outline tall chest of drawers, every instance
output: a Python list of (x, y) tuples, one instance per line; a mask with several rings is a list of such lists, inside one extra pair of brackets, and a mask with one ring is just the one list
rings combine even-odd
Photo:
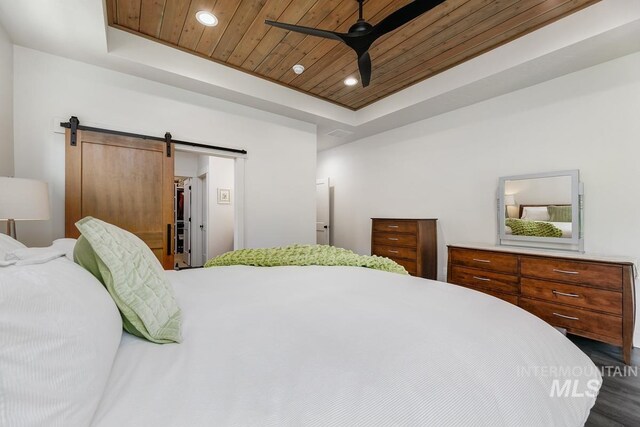
[(448, 282), (489, 294), (519, 306), (554, 326), (564, 328), (571, 333), (622, 347), (625, 364), (630, 363), (635, 319), (634, 266), (633, 262), (567, 254), (547, 254), (524, 250), (509, 251), (502, 248), (492, 250), (481, 247), (457, 246), (450, 245), (448, 253)]
[(437, 219), (406, 219), (372, 218), (371, 254), (387, 257), (403, 266), (411, 275), (435, 280), (437, 276)]

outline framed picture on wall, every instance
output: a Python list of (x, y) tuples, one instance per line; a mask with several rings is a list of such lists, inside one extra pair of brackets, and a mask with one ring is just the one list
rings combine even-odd
[(218, 201), (217, 199), (218, 204), (230, 204), (230, 189), (225, 189), (219, 188), (218, 191)]

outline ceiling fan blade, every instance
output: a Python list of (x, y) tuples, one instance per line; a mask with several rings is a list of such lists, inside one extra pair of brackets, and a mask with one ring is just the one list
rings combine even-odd
[(366, 52), (358, 57), (358, 64), (361, 77), (362, 86), (363, 88), (369, 86), (371, 78), (372, 70), (372, 65), (370, 56), (368, 52)]
[(324, 30), (308, 27), (301, 26), (290, 24), (282, 23), (274, 21), (269, 20), (265, 20), (265, 24), (291, 31), (305, 34), (313, 36), (336, 40), (340, 41), (344, 41), (342, 34)]
[(430, 10), (444, 2), (446, 0), (415, 0), (394, 12), (375, 25), (371, 33), (377, 38), (398, 28)]

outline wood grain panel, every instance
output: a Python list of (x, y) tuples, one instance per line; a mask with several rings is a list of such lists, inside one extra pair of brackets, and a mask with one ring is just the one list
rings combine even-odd
[(589, 262), (572, 261), (559, 259), (544, 259), (528, 257), (521, 257), (521, 274), (524, 276), (562, 282), (577, 283), (584, 285), (622, 291), (623, 274), (622, 267), (613, 265)]
[(241, 65), (272, 28), (264, 24), (265, 19), (274, 20), (280, 20), (288, 22), (297, 22), (304, 13), (308, 10), (309, 4), (313, 5), (315, 0), (305, 0), (303, 7), (299, 7), (297, 2), (292, 3), (291, 0), (278, 0), (266, 3), (236, 46), (226, 62), (237, 66)]
[(452, 248), (449, 253), (451, 263), (468, 267), (478, 268), (512, 274), (517, 274), (518, 270), (518, 257), (512, 254), (478, 250)]
[[(159, 40), (167, 42), (174, 45), (178, 44), (189, 8), (190, 4), (190, 0), (172, 0), (167, 2), (162, 18)], [(119, 22), (117, 23), (126, 28), (132, 29)]]
[[(357, 2), (353, 0), (106, 0), (108, 21), (110, 25), (175, 47), (346, 107), (356, 110), (466, 61), (599, 1), (595, 0), (449, 0), (404, 26), (376, 41), (370, 51), (373, 63), (372, 83), (368, 88), (343, 86), (344, 78), (358, 73), (355, 53), (341, 43), (277, 29), (264, 24), (265, 19), (336, 31), (346, 32), (357, 20)], [(366, 0), (364, 12), (367, 21), (375, 24), (412, 0)], [(195, 13), (200, 10), (211, 10), (220, 21), (217, 27), (206, 27), (196, 22)], [(290, 68), (299, 63), (307, 69), (302, 75), (296, 75)]]
[(463, 285), (475, 288), (492, 290), (493, 291), (514, 294), (519, 294), (519, 288), (518, 286), (519, 280), (518, 276), (499, 273), (454, 265), (451, 274), (451, 283)]
[(133, 30), (139, 30), (141, 5), (141, 0), (117, 0), (117, 22)]
[(80, 237), (75, 223), (84, 217), (91, 216), (115, 225), (137, 235), (151, 248), (166, 269), (173, 269), (173, 210), (174, 148), (171, 146), (171, 156), (167, 156), (166, 143), (130, 137), (86, 131), (78, 131), (76, 146), (70, 145), (70, 131), (66, 130), (65, 174), (65, 232), (67, 237)]
[[(82, 172), (82, 191), (81, 195), (83, 216), (93, 216), (113, 224), (125, 224), (136, 233), (149, 232), (162, 229), (162, 216), (157, 214), (162, 211), (162, 191), (150, 191), (162, 182), (162, 168), (163, 152), (157, 151), (141, 150), (109, 145), (84, 142), (82, 149), (82, 163), (86, 166), (91, 165), (91, 168), (85, 167)], [(146, 168), (139, 168), (139, 165), (150, 165)], [(98, 165), (110, 165), (107, 167), (94, 167)]]
[(418, 226), (416, 222), (408, 220), (384, 219), (373, 219), (373, 231), (380, 232), (412, 233), (416, 233)]
[(178, 45), (194, 52), (206, 28), (211, 28), (201, 24), (196, 18), (196, 13), (200, 11), (206, 11), (211, 12), (214, 8), (217, 0), (191, 0), (190, 6), (186, 15), (185, 20), (179, 40)]
[(411, 275), (416, 276), (417, 274), (417, 263), (414, 258), (414, 260), (410, 260), (402, 258), (392, 257), (387, 257), (389, 258), (393, 261), (400, 265), (404, 267), (407, 272)]
[(382, 245), (373, 245), (372, 255), (376, 255), (381, 256), (392, 258), (400, 258), (411, 259), (415, 260), (417, 256), (417, 250), (413, 248), (402, 247)]
[(226, 31), (241, 2), (238, 0), (218, 0), (212, 12), (218, 18), (219, 24), (215, 27), (206, 27), (204, 30), (196, 48), (196, 52), (202, 55), (209, 57), (212, 55)]
[(162, 25), (162, 19), (167, 0), (142, 0), (140, 14), (141, 16), (139, 29), (141, 33), (157, 38), (160, 36), (160, 32)]
[(618, 315), (622, 315), (622, 293), (567, 284), (526, 278), (522, 278), (521, 283), (521, 291), (522, 295), (532, 298), (542, 299), (551, 302), (596, 310)]
[(234, 50), (253, 22), (256, 16), (264, 6), (267, 0), (243, 0), (237, 9), (221, 39), (211, 56), (218, 61), (226, 62)]
[(552, 303), (543, 302), (522, 297), (520, 300), (520, 307), (539, 317), (554, 326), (565, 328), (569, 332), (579, 335), (592, 334), (601, 337), (603, 341), (618, 345), (622, 344), (622, 317), (597, 313), (578, 308), (570, 307)]
[[(298, 33), (292, 32), (277, 31), (277, 29), (271, 28), (266, 35), (242, 64), (243, 68), (255, 71), (259, 68), (262, 73), (266, 72), (283, 60), (285, 56), (301, 42), (305, 39), (304, 35)], [(298, 25), (310, 27), (319, 27), (326, 28), (321, 23), (333, 12), (335, 12), (336, 7), (349, 0), (329, 0), (325, 1), (319, 1), (298, 21)]]
[[(273, 58), (266, 58), (263, 62), (256, 70), (257, 73), (278, 80), (286, 73), (290, 72), (293, 65), (297, 64), (313, 49), (324, 41), (293, 32), (287, 32), (284, 41), (272, 51)], [(335, 31), (346, 31), (354, 18), (357, 17), (357, 5), (349, 0), (344, 0), (338, 7), (327, 16), (315, 27)]]
[(411, 247), (415, 248), (417, 244), (417, 240), (416, 236), (417, 235), (388, 233), (374, 232), (373, 235), (373, 243), (376, 245), (385, 245), (404, 246)]

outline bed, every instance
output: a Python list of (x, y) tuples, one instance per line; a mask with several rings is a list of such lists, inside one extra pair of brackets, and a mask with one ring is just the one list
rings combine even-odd
[[(527, 211), (531, 208), (539, 208), (548, 209), (549, 207), (558, 208), (565, 208), (570, 209), (572, 205), (550, 204), (541, 205), (521, 204), (519, 207), (518, 219), (532, 221), (544, 224), (550, 224), (562, 234), (557, 237), (566, 238), (572, 238), (572, 223), (570, 218), (564, 221), (552, 221), (546, 218), (541, 220), (536, 217), (532, 219), (527, 218)], [(514, 235), (512, 228), (509, 225), (505, 225), (505, 235)], [(531, 233), (526, 233), (522, 235), (536, 236), (535, 232)]]
[[(407, 426), (428, 425), (451, 426), (583, 426), (595, 401), (601, 378), (591, 360), (555, 329), (533, 315), (491, 296), (445, 283), (358, 267), (258, 267), (236, 266), (166, 272), (183, 313), (182, 343), (158, 345), (121, 331), (117, 336), (110, 325), (114, 309), (106, 302), (104, 289), (90, 274), (64, 256), (35, 265), (14, 265), (0, 269), (1, 364), (4, 392), (0, 415), (3, 425), (126, 426)], [(55, 405), (48, 412), (42, 404), (35, 423), (19, 422), (34, 398), (24, 400), (25, 395), (50, 393)], [(552, 397), (556, 381), (569, 381), (574, 392)], [(22, 320), (20, 335), (37, 337), (24, 344), (18, 337), (5, 346)], [(74, 347), (71, 361), (64, 358), (65, 345)], [(56, 334), (48, 345), (43, 334)], [(27, 294), (30, 304), (17, 304)], [(81, 323), (69, 314), (87, 317)], [(86, 307), (87, 300), (95, 300), (94, 306)], [(42, 340), (42, 348), (32, 348)]]

